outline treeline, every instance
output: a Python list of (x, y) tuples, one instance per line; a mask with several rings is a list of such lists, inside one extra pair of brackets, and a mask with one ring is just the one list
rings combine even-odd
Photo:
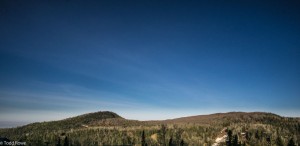
[[(214, 144), (217, 137), (224, 128), (228, 129), (226, 134), (228, 135), (226, 141), (221, 145), (238, 146), (255, 146), (262, 145), (283, 146), (300, 145), (300, 123), (298, 119), (280, 117), (275, 115), (269, 114), (233, 115), (214, 118), (209, 124), (190, 123), (188, 122), (181, 123), (151, 122), (145, 123), (123, 119), (112, 113), (95, 113), (68, 119), (61, 121), (37, 123), (17, 128), (4, 129), (0, 129), (0, 137), (5, 137), (14, 141), (22, 141), (31, 146), (41, 146), (45, 145), (52, 146), (78, 146), (115, 145), (169, 146), (169, 145), (184, 146), (189, 145), (210, 146)], [(86, 127), (81, 125), (86, 123)]]
[[(62, 132), (63, 131), (26, 134), (18, 139), (14, 139), (12, 140), (25, 141), (30, 146), (41, 146), (45, 145), (50, 146), (87, 146), (110, 145), (122, 145), (163, 146), (182, 146), (193, 145), (210, 146), (214, 143), (217, 136), (224, 127), (221, 125), (210, 126), (196, 125), (189, 125), (185, 124), (177, 125), (171, 124), (167, 125), (163, 124), (158, 126), (119, 127), (97, 127), (73, 130)], [(228, 127), (227, 134), (228, 136), (225, 142), (220, 145), (235, 146), (253, 146), (262, 145), (269, 146), (267, 145), (278, 146), (293, 146), (299, 144), (299, 131), (288, 131), (289, 127), (275, 127), (270, 125), (246, 124), (232, 124)]]

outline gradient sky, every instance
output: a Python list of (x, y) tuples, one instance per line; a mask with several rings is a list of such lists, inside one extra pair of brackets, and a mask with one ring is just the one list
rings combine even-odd
[(233, 111), (258, 111), (271, 112), (285, 116), (300, 116), (300, 2), (287, 0), (277, 1), (255, 1), (251, 0), (233, 1), (222, 0), (210, 1), (133, 1), (129, 0), (89, 1), (23, 1), (1, 0), (0, 6), (0, 123), (44, 121), (61, 119), (80, 114), (102, 110), (106, 110), (115, 112), (126, 118), (143, 120), (154, 119), (163, 119), (193, 115)]

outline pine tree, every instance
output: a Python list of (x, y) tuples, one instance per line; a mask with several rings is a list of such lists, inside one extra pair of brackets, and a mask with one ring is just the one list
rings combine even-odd
[(246, 139), (246, 140), (250, 140), (250, 136), (248, 132), (246, 132), (246, 137), (245, 135)]
[(180, 146), (184, 146), (184, 140), (182, 139), (180, 143)]
[(61, 146), (61, 141), (59, 136), (58, 139), (56, 146)]
[(228, 138), (227, 142), (227, 146), (232, 146), (231, 141), (232, 143), (232, 131), (230, 130), (227, 131)]
[(47, 140), (46, 142), (44, 142), (46, 146), (48, 146), (50, 144)]
[(235, 135), (234, 136), (232, 143), (233, 146), (238, 146), (238, 137), (239, 136)]
[(255, 134), (255, 138), (258, 139), (260, 138), (259, 135), (258, 129)]
[(147, 145), (145, 139), (145, 133), (143, 129), (142, 135), (142, 139), (141, 140), (142, 146), (146, 146)]
[(64, 146), (69, 146), (69, 141), (67, 137), (67, 135), (64, 140)]
[(169, 146), (173, 146), (173, 139), (172, 136), (169, 140)]
[(178, 145), (180, 144), (183, 131), (184, 130), (180, 128), (176, 128), (175, 136), (174, 137), (173, 144)]
[(241, 145), (242, 146), (246, 146), (245, 140)]
[(291, 138), (288, 144), (288, 146), (295, 146), (295, 144), (293, 138)]
[(268, 145), (271, 145), (271, 137), (269, 136), (267, 136), (266, 139)]
[(284, 146), (284, 145), (281, 138), (279, 137), (281, 136), (277, 136), (276, 141), (276, 145), (279, 146)]
[(167, 129), (166, 125), (162, 124), (164, 125), (161, 125), (161, 128), (159, 134), (159, 142), (162, 146), (166, 146), (166, 135)]

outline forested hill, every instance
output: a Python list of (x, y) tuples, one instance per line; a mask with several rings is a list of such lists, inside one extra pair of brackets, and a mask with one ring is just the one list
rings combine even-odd
[(93, 123), (99, 121), (107, 119), (125, 119), (123, 118), (117, 114), (112, 112), (106, 111), (102, 111), (104, 112), (98, 111), (100, 112), (97, 112), (85, 114), (78, 116), (70, 118), (60, 121), (58, 121), (64, 123), (62, 124), (74, 125), (76, 127), (84, 125), (88, 125)]
[[(210, 145), (214, 144), (216, 139), (220, 138), (225, 133), (220, 133), (224, 128), (229, 129), (240, 144), (251, 145), (266, 145), (270, 143), (273, 145), (286, 145), (289, 141), (293, 141), (298, 144), (300, 143), (300, 123), (299, 118), (282, 117), (276, 114), (259, 112), (246, 113), (242, 112), (219, 113), (208, 115), (202, 115), (157, 121), (146, 121), (128, 120), (112, 112), (105, 111), (101, 112), (90, 113), (57, 121), (34, 123), (19, 127), (13, 128), (0, 129), (0, 137), (20, 141), (25, 141), (30, 145), (42, 145), (46, 142), (50, 145), (66, 142), (70, 145), (140, 145), (142, 141), (150, 145), (166, 145), (166, 142), (172, 140), (174, 144), (179, 145), (179, 143), (184, 142), (184, 145)], [(144, 140), (140, 139), (143, 132)]]
[(72, 129), (81, 128), (85, 126), (99, 121), (111, 119), (118, 119), (123, 120), (124, 118), (115, 113), (107, 111), (99, 111), (101, 112), (97, 112), (80, 115), (78, 116), (65, 119), (56, 121), (42, 122), (38, 122), (15, 128), (8, 128), (11, 129), (22, 131), (37, 131), (48, 130), (46, 131), (53, 130), (65, 130)]
[(75, 129), (85, 128), (92, 127), (96, 127), (103, 126), (101, 127), (120, 126), (151, 126), (165, 124), (185, 124), (216, 125), (222, 125), (225, 127), (235, 123), (270, 124), (279, 126), (285, 123), (292, 123), (298, 126), (300, 122), (300, 118), (281, 117), (281, 116), (272, 113), (258, 112), (238, 112), (218, 113), (207, 115), (201, 115), (185, 117), (178, 118), (165, 120), (153, 121), (146, 121), (128, 120), (124, 118), (113, 112), (107, 111), (99, 111), (97, 112), (89, 113), (65, 119), (56, 121), (42, 122), (38, 122), (19, 127), (2, 129), (0, 132), (9, 131), (9, 130), (26, 132), (31, 131), (57, 131)]
[(173, 119), (166, 120), (163, 122), (168, 123), (194, 123), (203, 124), (222, 123), (226, 124), (235, 123), (268, 123), (272, 122), (279, 123), (283, 122), (288, 121), (300, 122), (300, 119), (298, 118), (283, 117), (272, 113), (258, 112), (230, 112), (226, 113), (218, 113), (207, 115), (202, 115), (194, 116), (184, 117)]

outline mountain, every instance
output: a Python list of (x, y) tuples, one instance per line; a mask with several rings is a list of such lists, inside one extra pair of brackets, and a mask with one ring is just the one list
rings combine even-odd
[(63, 120), (46, 122), (40, 122), (31, 124), (24, 126), (18, 128), (21, 129), (28, 129), (30, 132), (30, 129), (36, 130), (39, 129), (46, 129), (50, 126), (52, 130), (60, 130), (76, 128), (80, 128), (98, 121), (110, 119), (124, 119), (117, 114), (112, 112), (106, 111), (102, 111), (104, 112), (97, 112), (80, 115), (75, 117), (69, 118)]
[(230, 137), (224, 131), (224, 127), (227, 131), (231, 131), (233, 136), (239, 139), (238, 142), (248, 145), (264, 145), (270, 143), (277, 145), (280, 143), (286, 144), (292, 139), (296, 144), (300, 143), (300, 122), (299, 118), (294, 118), (282, 117), (273, 113), (254, 112), (249, 113), (241, 112), (218, 113), (209, 115), (202, 115), (157, 121), (146, 121), (128, 120), (113, 112), (106, 111), (100, 112), (90, 113), (62, 120), (56, 121), (34, 123), (15, 128), (0, 129), (0, 137), (7, 138), (12, 140), (25, 141), (31, 145), (42, 145), (46, 143), (54, 146), (58, 141), (62, 143), (66, 141), (71, 145), (130, 145), (141, 144), (141, 134), (144, 130), (146, 134), (145, 142), (152, 146), (169, 142), (179, 145), (182, 141), (185, 145), (222, 145)]
[(278, 115), (272, 113), (256, 112), (230, 112), (226, 113), (218, 113), (207, 115), (201, 115), (185, 117), (178, 118), (174, 119), (166, 120), (163, 122), (170, 123), (192, 123), (211, 124), (212, 122), (216, 123), (217, 122), (221, 122), (228, 121), (232, 123), (233, 122), (245, 122), (249, 121), (254, 122), (266, 122), (272, 120), (272, 121), (277, 120), (281, 120), (285, 119), (285, 118)]
[(288, 120), (291, 120), (300, 122), (300, 118), (296, 118), (282, 117), (278, 115), (272, 113), (256, 112), (238, 112), (218, 113), (207, 115), (201, 115), (185, 117), (177, 118), (173, 119), (152, 121), (146, 121), (128, 120), (124, 118), (113, 112), (107, 111), (100, 111), (98, 112), (89, 113), (57, 121), (43, 122), (38, 122), (15, 128), (8, 128), (11, 129), (43, 129), (43, 127), (51, 127), (58, 130), (66, 129), (90, 127), (97, 126), (119, 126), (146, 125), (169, 124), (189, 124), (187, 123), (194, 124), (204, 124), (223, 123), (227, 122), (234, 123), (241, 123), (246, 122), (257, 123), (280, 122)]

